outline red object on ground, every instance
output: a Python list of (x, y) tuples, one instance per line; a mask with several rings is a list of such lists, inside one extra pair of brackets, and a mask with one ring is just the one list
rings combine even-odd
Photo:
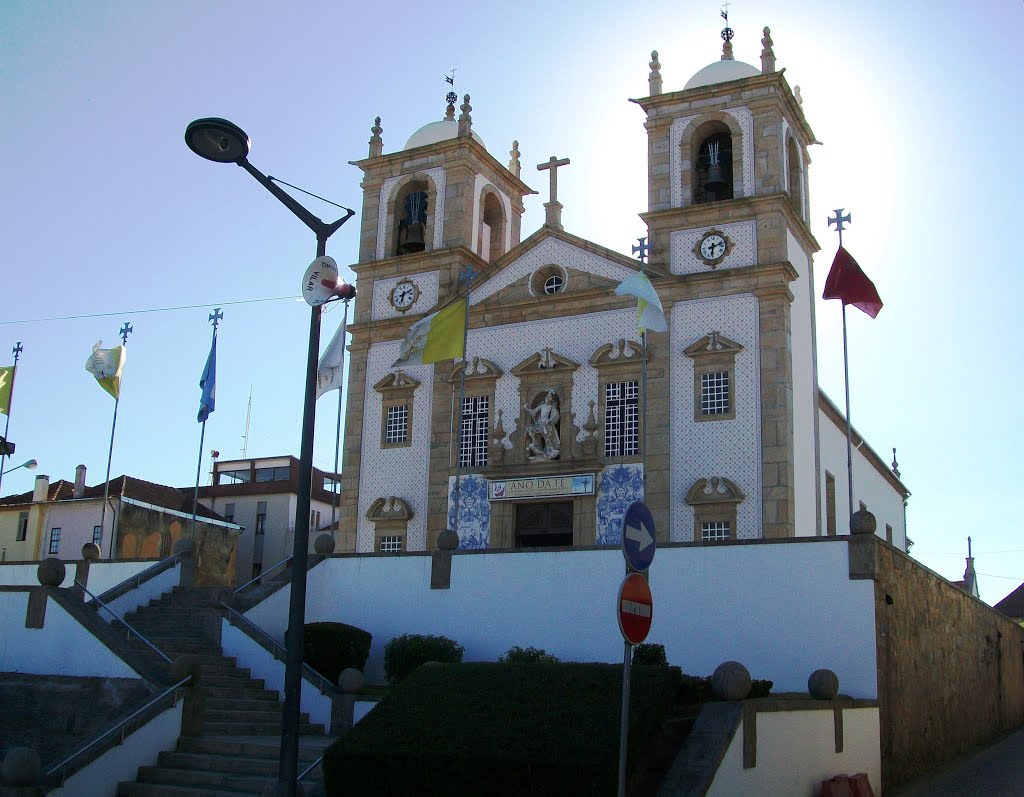
[(866, 773), (859, 773), (851, 776), (845, 775), (836, 776), (826, 781), (822, 781), (820, 797), (875, 797)]
[(872, 281), (866, 276), (852, 256), (841, 246), (837, 252), (824, 286), (823, 299), (841, 299), (844, 305), (851, 304), (873, 318), (877, 316), (883, 305), (878, 293)]

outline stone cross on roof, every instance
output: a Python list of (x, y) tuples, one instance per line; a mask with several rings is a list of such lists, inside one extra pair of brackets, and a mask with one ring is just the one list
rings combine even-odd
[(552, 155), (549, 161), (537, 165), (538, 170), (550, 170), (550, 200), (545, 204), (546, 216), (545, 225), (562, 230), (561, 217), (562, 204), (557, 201), (557, 167), (569, 165), (571, 161), (567, 158), (559, 159)]

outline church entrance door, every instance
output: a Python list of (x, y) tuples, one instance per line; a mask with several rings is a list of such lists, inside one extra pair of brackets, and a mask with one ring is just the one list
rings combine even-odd
[(563, 546), (571, 546), (573, 542), (573, 501), (562, 501), (547, 503), (525, 503), (516, 505), (516, 547), (525, 548)]

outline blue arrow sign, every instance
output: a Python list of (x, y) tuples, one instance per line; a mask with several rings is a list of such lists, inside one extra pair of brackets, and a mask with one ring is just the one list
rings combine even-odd
[(649, 509), (643, 501), (634, 501), (627, 509), (622, 522), (622, 548), (624, 557), (628, 565), (632, 570), (640, 572), (646, 571), (652, 562), (656, 551), (656, 537), (654, 519)]

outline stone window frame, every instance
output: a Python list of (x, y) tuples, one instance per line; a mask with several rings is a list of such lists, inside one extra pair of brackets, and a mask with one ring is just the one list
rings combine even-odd
[(738, 528), (737, 524), (738, 506), (746, 497), (740, 488), (732, 481), (724, 477), (712, 476), (710, 480), (702, 478), (694, 482), (687, 492), (685, 502), (694, 509), (694, 542), (703, 542), (702, 528), (705, 523), (725, 522), (730, 524), (729, 540), (738, 539)]
[(518, 462), (529, 462), (526, 450), (526, 429), (532, 421), (523, 407), (524, 403), (533, 407), (538, 398), (550, 389), (554, 389), (559, 401), (559, 435), (561, 447), (557, 462), (568, 462), (574, 458), (575, 439), (577, 434), (573, 406), (573, 377), (580, 364), (546, 347), (511, 368), (509, 372), (519, 378), (518, 403), (519, 422), (514, 437), (513, 449)]
[[(411, 447), (413, 435), (413, 420), (414, 394), (416, 389), (421, 383), (400, 369), (396, 369), (385, 376), (373, 385), (373, 389), (381, 395), (381, 421), (379, 443), (381, 449), (390, 449)], [(387, 424), (389, 407), (406, 406), (407, 438), (403, 441), (387, 442)]]
[[(450, 467), (460, 474), (476, 472), (489, 467), (494, 460), (494, 436), (493, 430), (499, 422), (495, 409), (496, 401), (496, 382), (505, 373), (499, 366), (488, 358), (472, 357), (456, 362), (447, 375), (446, 380), (451, 386), (452, 391), (450, 428), (451, 434), (451, 445), (449, 459)], [(488, 397), (488, 405), (486, 463), (463, 467), (459, 466), (460, 452), (456, 447), (461, 439), (458, 433), (458, 426), (461, 422), (463, 409), (459, 401), (463, 383), (463, 371), (465, 375), (465, 399)]]
[[(598, 428), (595, 434), (598, 456), (602, 463), (638, 463), (643, 461), (644, 422), (642, 408), (643, 395), (638, 394), (641, 390), (644, 350), (641, 344), (633, 340), (620, 339), (599, 347), (590, 358), (589, 363), (598, 373), (598, 397), (596, 417), (598, 421)], [(607, 384), (625, 381), (637, 381), (638, 387), (637, 453), (625, 456), (606, 456), (605, 449)], [(649, 341), (646, 352), (648, 364), (652, 355), (652, 347)]]
[[(493, 184), (487, 183), (480, 191), (478, 206), (477, 239), (477, 253), (490, 264), (505, 254), (505, 243), (509, 220), (506, 216), (505, 204), (502, 195)], [(487, 257), (483, 257), (483, 234), (485, 222), (485, 210), (488, 197), (492, 197), (500, 213), (500, 224), (496, 232), (491, 226), (490, 244)]]
[[(531, 275), (529, 281), (529, 289), (532, 296), (542, 298), (556, 296), (565, 292), (569, 283), (568, 271), (562, 266), (551, 263), (536, 269)], [(560, 277), (561, 285), (557, 290), (549, 292), (544, 288), (550, 277)]]
[(431, 176), (422, 172), (416, 172), (404, 176), (392, 187), (387, 201), (384, 254), (385, 258), (405, 256), (397, 253), (399, 218), (399, 200), (404, 198), (410, 192), (406, 190), (412, 182), (426, 183), (427, 207), (424, 229), (424, 252), (432, 251), (434, 238), (434, 210), (438, 201), (436, 184)]
[[(711, 111), (701, 115), (686, 126), (680, 139), (680, 162), (683, 166), (680, 178), (682, 205), (695, 205), (696, 176), (700, 145), (717, 132), (724, 132), (721, 127), (727, 128), (731, 139), (733, 187), (733, 199), (746, 195), (743, 185), (745, 141), (742, 128), (737, 119), (731, 114), (720, 111)], [(730, 200), (721, 199), (714, 202)]]
[[(694, 422), (706, 422), (734, 420), (737, 416), (736, 395), (736, 356), (744, 350), (742, 345), (726, 337), (717, 331), (711, 331), (696, 341), (684, 350), (684, 354), (693, 361)], [(716, 414), (704, 414), (702, 410), (703, 388), (702, 379), (704, 375), (722, 372), (728, 373), (729, 391), (729, 412)]]
[(414, 514), (413, 510), (405, 500), (396, 496), (378, 497), (370, 506), (365, 516), (374, 526), (374, 539), (373, 550), (380, 553), (382, 537), (399, 537), (402, 550), (407, 550), (408, 524)]

